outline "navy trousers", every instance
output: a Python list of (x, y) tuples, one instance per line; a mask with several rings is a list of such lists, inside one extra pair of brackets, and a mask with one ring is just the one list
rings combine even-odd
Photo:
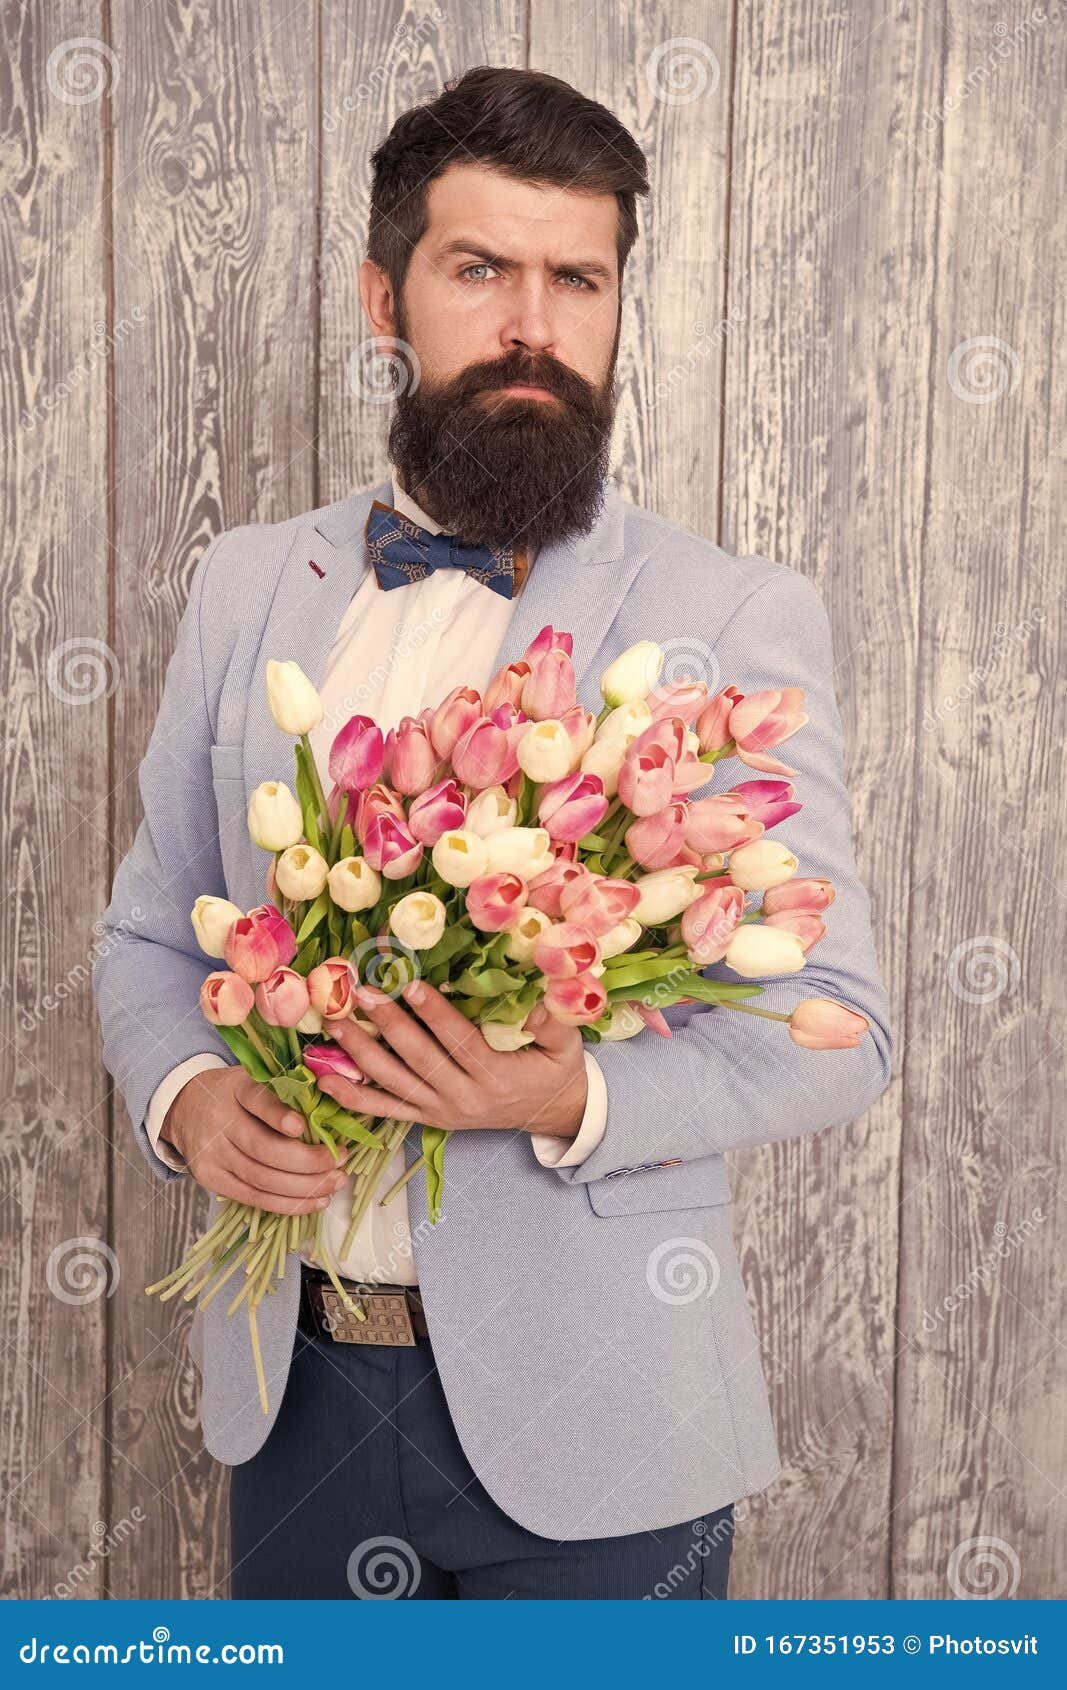
[(339, 1344), (312, 1331), (302, 1315), (286, 1392), (271, 1434), (256, 1456), (231, 1471), (232, 1596), (237, 1599), (725, 1599), (733, 1531), (731, 1506), (666, 1528), (613, 1537), (558, 1541), (531, 1533), (499, 1509), (475, 1476), (454, 1431), (428, 1339), (408, 1349)]

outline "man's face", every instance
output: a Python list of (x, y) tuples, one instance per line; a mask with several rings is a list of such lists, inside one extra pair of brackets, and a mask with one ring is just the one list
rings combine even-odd
[(407, 392), (399, 389), (389, 451), (406, 488), (444, 527), (471, 543), (495, 545), (521, 541), (539, 546), (590, 527), (598, 512), (614, 411), (612, 386), (618, 339), (617, 203), (614, 194), (593, 195), (515, 180), (471, 163), (448, 168), (428, 190), (428, 228), (412, 253), (400, 302), (393, 301), (386, 282), (373, 266), (364, 266), (364, 300), (375, 328), (409, 342), (418, 359), (422, 379)]

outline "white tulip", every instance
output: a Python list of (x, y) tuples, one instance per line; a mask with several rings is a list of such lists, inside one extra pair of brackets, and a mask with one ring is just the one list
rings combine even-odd
[(465, 888), (486, 871), (488, 857), (487, 842), (469, 827), (444, 833), (432, 849), (432, 860), (435, 870), (447, 884), (459, 888)]
[(529, 881), (549, 869), (554, 861), (549, 833), (545, 828), (523, 827), (510, 827), (494, 832), (485, 839), (487, 854), (487, 873), (513, 872)]
[(284, 733), (294, 736), (306, 735), (322, 721), (323, 707), (315, 687), (295, 662), (269, 660), (266, 666), (266, 679), (269, 707), (275, 723)]
[(363, 857), (349, 856), (340, 860), (328, 870), (328, 885), (331, 899), (340, 908), (351, 914), (370, 908), (377, 903), (381, 895), (381, 877)]
[(191, 918), (198, 944), (207, 955), (216, 958), (224, 957), (226, 940), (232, 923), (243, 916), (244, 912), (236, 905), (225, 899), (209, 895), (201, 895), (196, 900), (191, 914)]
[(521, 1024), (511, 1024), (489, 1021), (480, 1024), (482, 1035), (493, 1050), (504, 1052), (515, 1051), (534, 1041), (534, 1034), (525, 1031)]
[(747, 978), (794, 973), (805, 966), (806, 960), (802, 942), (799, 936), (782, 928), (775, 928), (762, 924), (747, 923), (737, 929), (728, 946), (724, 960), (733, 971)]
[(761, 837), (735, 849), (729, 856), (729, 875), (731, 882), (745, 890), (763, 890), (786, 882), (796, 874), (799, 865), (796, 857), (781, 841)]
[(664, 652), (652, 641), (640, 641), (623, 652), (607, 669), (602, 676), (600, 689), (606, 703), (614, 707), (633, 701), (645, 699), (656, 685), (664, 663)]
[(498, 830), (514, 825), (518, 811), (516, 799), (509, 798), (502, 785), (496, 785), (479, 792), (469, 805), (464, 829), (485, 838)]
[(511, 958), (523, 964), (531, 964), (536, 944), (545, 930), (554, 924), (546, 913), (532, 905), (524, 908), (516, 921), (507, 931), (506, 954)]
[(520, 767), (531, 780), (538, 782), (548, 782), (561, 779), (573, 770), (576, 760), (576, 746), (560, 721), (546, 720), (531, 723), (520, 738), (516, 750)]
[(320, 852), (306, 844), (298, 844), (288, 848), (278, 859), (275, 870), (275, 883), (284, 896), (293, 901), (304, 901), (316, 899), (327, 885), (329, 866)]
[(700, 871), (699, 867), (684, 865), (651, 872), (635, 881), (641, 893), (640, 901), (632, 914), (644, 926), (661, 925), (681, 914), (700, 893), (701, 889), (696, 883), (696, 876)]
[(324, 1017), (310, 1003), (308, 1008), (297, 1024), (296, 1030), (311, 1036), (317, 1036), (322, 1033), (324, 1025)]
[(631, 947), (641, 935), (643, 930), (641, 923), (636, 917), (631, 915), (625, 918), (606, 934), (599, 938), (598, 942), (602, 959), (606, 959), (622, 953)]
[(609, 1020), (606, 1028), (598, 1023), (598, 1030), (602, 1039), (611, 1042), (620, 1042), (636, 1036), (645, 1029), (645, 1022), (631, 1004), (623, 1002), (612, 1006), (609, 1012)]
[(627, 751), (632, 740), (624, 735), (616, 735), (609, 739), (595, 741), (583, 757), (580, 766), (583, 773), (596, 774), (602, 780), (605, 796), (613, 799), (617, 793), (619, 774)]
[(444, 931), (447, 915), (445, 906), (440, 898), (429, 892), (420, 890), (408, 893), (397, 902), (389, 916), (389, 927), (402, 944), (413, 950), (429, 950), (439, 941)]
[(612, 710), (605, 718), (596, 731), (595, 741), (609, 740), (618, 737), (628, 737), (628, 743), (651, 725), (652, 717), (651, 709), (644, 700), (636, 700), (622, 705)]
[(266, 850), (280, 852), (301, 841), (303, 834), (303, 819), (299, 804), (291, 791), (284, 783), (269, 780), (257, 787), (253, 793), (248, 807), (247, 820), (248, 831), (255, 844)]

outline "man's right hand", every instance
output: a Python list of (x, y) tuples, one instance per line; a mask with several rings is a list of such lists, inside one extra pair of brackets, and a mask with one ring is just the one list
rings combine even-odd
[(333, 1192), (346, 1182), (327, 1146), (302, 1142), (305, 1118), (287, 1106), (266, 1087), (253, 1080), (239, 1064), (203, 1071), (186, 1082), (166, 1113), (161, 1135), (183, 1155), (193, 1178), (212, 1193), (282, 1214), (306, 1214), (326, 1207)]

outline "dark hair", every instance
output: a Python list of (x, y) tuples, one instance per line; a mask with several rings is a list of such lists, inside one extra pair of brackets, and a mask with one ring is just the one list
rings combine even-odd
[(533, 70), (479, 66), (448, 84), (434, 100), (403, 112), (374, 154), (367, 255), (390, 279), (398, 299), (412, 250), (424, 233), (428, 224), (427, 196), (430, 183), (450, 165), (476, 161), (518, 180), (543, 182), (587, 192), (615, 193), (619, 209), (617, 251), (620, 280), (637, 235), (636, 196), (648, 193), (647, 164), (643, 153), (628, 131), (608, 109), (558, 78)]

